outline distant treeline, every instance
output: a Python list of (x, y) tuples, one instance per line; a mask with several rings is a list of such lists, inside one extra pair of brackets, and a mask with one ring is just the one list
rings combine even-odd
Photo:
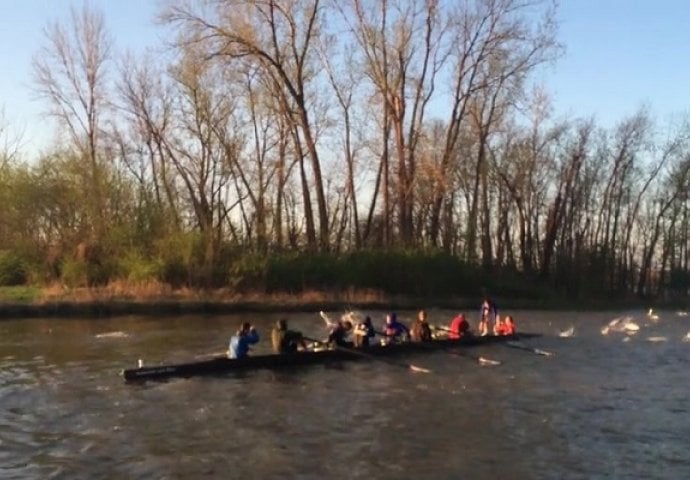
[(553, 118), (548, 95), (531, 80), (562, 53), (551, 1), (481, 0), (455, 3), (423, 0), (234, 1), (195, 2), (169, 1), (160, 13), (162, 43), (140, 55), (117, 53), (102, 15), (88, 6), (73, 10), (69, 23), (47, 25), (43, 48), (33, 58), (35, 90), (57, 121), (61, 141), (33, 159), (1, 123), (0, 180), (0, 285), (59, 283), (75, 286), (154, 281), (199, 288), (231, 286), (237, 289), (273, 291), (362, 288), (412, 295), (474, 294), (486, 289), (505, 296), (561, 295), (568, 298), (687, 297), (690, 286), (690, 128), (683, 122), (659, 128), (645, 109), (606, 129), (587, 119)]

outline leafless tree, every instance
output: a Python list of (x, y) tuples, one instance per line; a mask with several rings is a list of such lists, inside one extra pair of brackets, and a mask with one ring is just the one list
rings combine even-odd
[(34, 77), (37, 94), (51, 105), (50, 113), (55, 116), (59, 127), (64, 127), (72, 145), (77, 148), (88, 166), (84, 184), (89, 185), (92, 204), (91, 220), (96, 238), (103, 234), (106, 203), (103, 191), (104, 166), (99, 158), (100, 141), (102, 136), (102, 123), (109, 110), (107, 66), (111, 58), (111, 38), (106, 28), (103, 15), (86, 4), (81, 10), (71, 8), (69, 24), (51, 23), (44, 30), (46, 43), (34, 57), (33, 62)]

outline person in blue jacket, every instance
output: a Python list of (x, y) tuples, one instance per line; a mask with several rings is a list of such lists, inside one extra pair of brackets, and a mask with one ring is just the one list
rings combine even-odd
[(403, 324), (397, 320), (396, 314), (392, 312), (386, 316), (386, 322), (384, 326), (383, 332), (386, 337), (391, 341), (395, 342), (406, 341), (409, 337), (410, 333), (408, 327)]
[(228, 357), (233, 359), (242, 358), (248, 356), (250, 345), (256, 344), (259, 340), (259, 335), (255, 328), (250, 323), (246, 322), (241, 325), (239, 330), (230, 339), (228, 351)]

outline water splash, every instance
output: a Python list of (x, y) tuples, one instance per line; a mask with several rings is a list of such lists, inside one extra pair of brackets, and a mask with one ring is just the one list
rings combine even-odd
[(633, 334), (640, 330), (640, 326), (633, 321), (633, 317), (629, 316), (624, 316), (622, 317), (617, 317), (610, 321), (606, 326), (602, 327), (601, 331), (602, 335), (607, 335), (611, 332), (616, 332), (629, 334)]
[(570, 326), (569, 328), (563, 331), (559, 332), (559, 337), (573, 337), (575, 331), (574, 326)]

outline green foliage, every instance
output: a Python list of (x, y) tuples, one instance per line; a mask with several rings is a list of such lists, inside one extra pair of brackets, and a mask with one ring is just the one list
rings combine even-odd
[(130, 252), (119, 260), (118, 265), (118, 276), (131, 282), (138, 283), (161, 280), (165, 275), (165, 265), (161, 259), (153, 259), (147, 258), (136, 252)]
[(193, 271), (196, 265), (196, 253), (198, 249), (198, 234), (179, 232), (162, 237), (155, 242), (155, 249), (157, 253), (157, 257), (156, 261), (160, 263), (161, 273), (161, 280), (175, 287), (179, 287), (185, 285), (190, 285)]
[(228, 281), (230, 286), (240, 291), (255, 290), (264, 290), (266, 287), (266, 281), (268, 270), (269, 258), (264, 255), (253, 253), (247, 253), (243, 255), (241, 254), (229, 265), (229, 274)]
[(269, 292), (279, 291), (296, 292), (312, 289), (322, 290), (354, 288), (376, 289), (394, 294), (435, 295), (470, 293), (479, 290), (476, 271), (457, 259), (440, 252), (426, 252), (404, 251), (393, 252), (377, 251), (361, 251), (340, 256), (326, 253), (292, 253), (265, 257), (258, 255), (246, 255), (233, 264), (232, 273), (235, 285), (244, 288), (264, 288)]
[(41, 295), (41, 291), (39, 287), (35, 286), (14, 286), (10, 287), (0, 287), (0, 302), (11, 303), (30, 303), (39, 299)]
[(88, 285), (88, 266), (85, 261), (70, 259), (65, 259), (61, 265), (61, 279), (64, 284), (69, 287), (72, 288), (84, 287)]
[(21, 258), (17, 256), (15, 252), (9, 251), (0, 252), (0, 286), (13, 286), (25, 284), (27, 280), (27, 267), (25, 263)]
[(270, 292), (275, 291), (298, 292), (311, 289), (327, 289), (343, 287), (343, 278), (341, 274), (341, 266), (338, 258), (332, 255), (321, 253), (293, 253), (295, 254), (274, 255), (270, 257), (266, 263), (265, 278), (265, 289)]

